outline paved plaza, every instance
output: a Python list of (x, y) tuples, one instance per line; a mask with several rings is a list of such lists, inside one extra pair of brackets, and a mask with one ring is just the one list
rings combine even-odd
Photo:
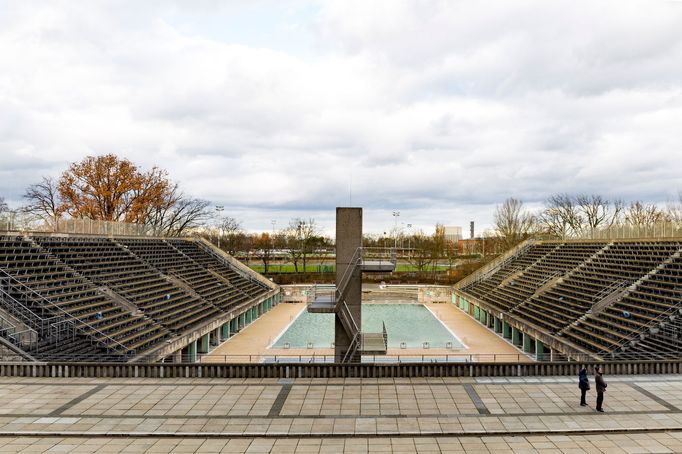
[(569, 377), (369, 379), (116, 379), (0, 378), (0, 452), (309, 452), (565, 452), (682, 452), (682, 376), (610, 376), (605, 406), (607, 414), (594, 412), (594, 392), (589, 395), (590, 407), (580, 407), (576, 379)]

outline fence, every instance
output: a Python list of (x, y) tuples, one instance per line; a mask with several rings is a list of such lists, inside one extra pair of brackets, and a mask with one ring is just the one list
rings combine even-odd
[(0, 219), (0, 232), (5, 231), (16, 231), (56, 233), (115, 236), (136, 236), (155, 235), (156, 233), (153, 227), (143, 224), (95, 220), (84, 218), (61, 219), (54, 223), (35, 222), (15, 213), (11, 213)]
[[(228, 355), (204, 354), (178, 354), (167, 357), (165, 362), (157, 361), (143, 355), (126, 363), (121, 361), (122, 355), (114, 353), (104, 354), (50, 355), (49, 362), (68, 363), (74, 364), (79, 362), (133, 364), (190, 364), (334, 364), (336, 360), (334, 354), (317, 354), (312, 352), (308, 354), (238, 354)], [(434, 353), (422, 354), (418, 353), (362, 355), (362, 364), (480, 364), (523, 364), (542, 363), (591, 364), (599, 361), (591, 354), (574, 354), (569, 356), (559, 353), (530, 354), (532, 353), (479, 353), (475, 354), (457, 353)], [(663, 361), (682, 360), (682, 351), (674, 359), (669, 352), (659, 354), (636, 354), (624, 352), (608, 360), (635, 363), (659, 358)], [(24, 361), (17, 353), (0, 353), (0, 362), (13, 362)]]
[[(589, 240), (607, 240), (630, 239), (675, 238), (682, 238), (682, 223), (674, 221), (665, 221), (647, 225), (642, 225), (620, 224), (572, 234), (560, 239)], [(559, 237), (548, 235), (537, 235), (535, 239), (546, 239), (555, 240)]]

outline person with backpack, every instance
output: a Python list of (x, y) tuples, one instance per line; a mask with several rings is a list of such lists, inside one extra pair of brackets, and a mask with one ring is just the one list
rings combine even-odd
[(581, 397), (580, 406), (587, 406), (586, 399), (586, 393), (590, 388), (587, 369), (584, 365), (579, 372), (579, 388), (581, 391)]

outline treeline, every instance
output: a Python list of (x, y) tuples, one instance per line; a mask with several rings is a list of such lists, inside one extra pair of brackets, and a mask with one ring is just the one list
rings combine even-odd
[(656, 204), (635, 200), (627, 203), (619, 199), (612, 200), (597, 194), (586, 195), (582, 194), (573, 195), (564, 193), (551, 195), (544, 203), (544, 207), (539, 210), (528, 210), (520, 199), (507, 198), (502, 204), (497, 206), (494, 215), (494, 235), (500, 238), (506, 247), (511, 247), (528, 238), (539, 235), (552, 238), (564, 239), (569, 238), (590, 238), (601, 230), (622, 227), (627, 227), (644, 231), (653, 231), (657, 226), (667, 223), (678, 228), (682, 227), (682, 192), (680, 192), (677, 199), (662, 207)]
[(274, 232), (250, 233), (245, 232), (237, 219), (228, 216), (221, 219), (217, 227), (204, 229), (197, 233), (232, 255), (241, 258), (254, 258), (262, 262), (266, 274), (274, 260), (286, 260), (292, 263), (297, 274), (300, 270), (305, 270), (311, 256), (322, 256), (333, 253), (334, 244), (332, 240), (322, 235), (314, 218), (307, 219), (295, 218), (290, 221), (287, 227)]

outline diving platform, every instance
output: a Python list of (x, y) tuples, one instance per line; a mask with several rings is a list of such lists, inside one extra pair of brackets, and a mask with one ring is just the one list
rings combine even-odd
[(360, 350), (362, 354), (367, 354), (382, 355), (387, 353), (387, 343), (386, 332), (382, 333), (361, 333), (361, 341)]
[(336, 299), (334, 295), (318, 295), (307, 307), (307, 311), (310, 313), (334, 313), (336, 308)]
[(371, 273), (391, 273), (395, 271), (396, 265), (396, 261), (386, 260), (361, 260), (360, 267), (362, 272)]

